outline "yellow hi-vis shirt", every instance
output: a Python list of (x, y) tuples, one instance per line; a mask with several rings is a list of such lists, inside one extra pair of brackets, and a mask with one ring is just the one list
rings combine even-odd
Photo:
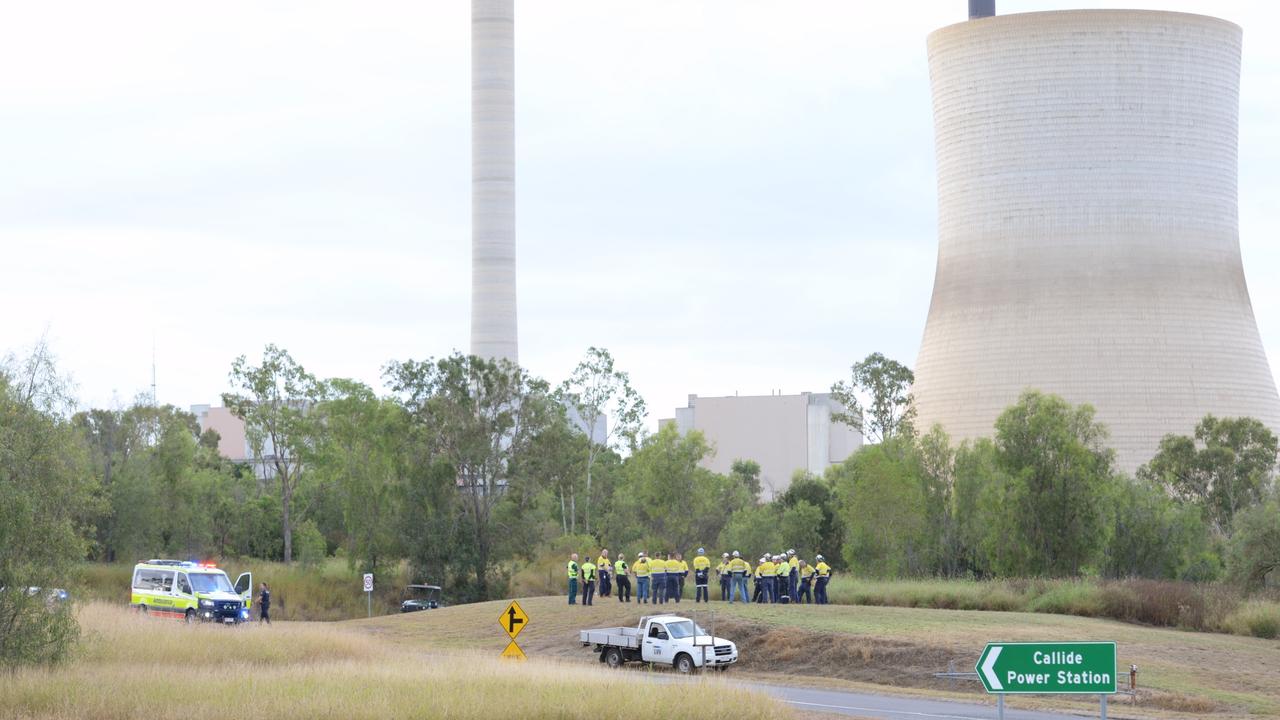
[(718, 575), (725, 575), (728, 571), (728, 564), (724, 562), (720, 562), (715, 569)]
[(788, 577), (791, 570), (791, 565), (787, 562), (784, 561), (777, 564), (775, 570), (776, 575), (780, 577)]
[(597, 558), (596, 564), (598, 568), (602, 571), (607, 573), (612, 566), (611, 562), (603, 556)]
[(614, 563), (615, 572), (618, 577), (626, 576), (628, 570), (628, 566), (626, 562), (620, 559)]
[(708, 570), (711, 565), (709, 559), (702, 555), (700, 555), (695, 557), (693, 564), (694, 570)]
[(665, 574), (667, 571), (667, 562), (659, 558), (654, 558), (650, 560), (650, 570), (652, 574)]
[(816, 566), (816, 572), (819, 577), (828, 577), (830, 573), (830, 567), (823, 561), (819, 561)]
[(793, 568), (798, 567), (799, 561), (799, 557), (793, 556), (788, 560), (788, 564)]
[(574, 561), (570, 560), (567, 564), (567, 574), (568, 578), (573, 579), (578, 577), (579, 572), (579, 568), (578, 564)]
[[(688, 574), (687, 573), (689, 569), (688, 563), (683, 560), (676, 561), (676, 571)], [(671, 571), (670, 562), (669, 563), (669, 571)]]
[(646, 558), (641, 558), (636, 561), (632, 567), (632, 569), (636, 577), (648, 577), (651, 571), (648, 559)]
[(581, 566), (584, 581), (589, 582), (596, 580), (596, 565), (588, 561)]
[(776, 572), (776, 567), (772, 561), (766, 561), (757, 567), (757, 572), (758, 576), (773, 576)]
[(812, 565), (806, 565), (800, 568), (800, 575), (802, 579), (808, 579), (813, 576), (815, 571)]
[(734, 558), (728, 563), (727, 568), (730, 573), (737, 573), (750, 574), (751, 572), (750, 564), (741, 558)]

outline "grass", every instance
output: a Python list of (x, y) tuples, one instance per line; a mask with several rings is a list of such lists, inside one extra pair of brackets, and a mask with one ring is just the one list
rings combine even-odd
[[(317, 567), (306, 567), (297, 562), (291, 565), (256, 560), (228, 561), (220, 565), (233, 583), (241, 572), (253, 572), (256, 602), (258, 584), (266, 580), (272, 592), (272, 619), (291, 620), (334, 621), (366, 616), (368, 610), (360, 572), (349, 569), (345, 560), (331, 558)], [(77, 580), (70, 585), (73, 595), (80, 599), (113, 603), (128, 603), (133, 563), (83, 563)], [(372, 605), (373, 613), (379, 615), (398, 612), (405, 585), (409, 583), (407, 568), (401, 566), (392, 577), (376, 577)]]
[[(1118, 644), (1120, 670), (1137, 663), (1143, 697), (1136, 709), (1120, 698), (1113, 704), (1113, 716), (1173, 718), (1208, 717), (1225, 719), (1255, 715), (1280, 715), (1280, 642), (1212, 633), (1191, 633), (1102, 619), (1042, 613), (851, 606), (696, 605), (684, 602), (663, 610), (694, 617), (699, 623), (739, 643), (743, 659), (728, 677), (752, 676), (776, 681), (855, 686), (864, 689), (891, 686), (897, 691), (982, 700), (976, 684), (935, 680), (932, 673), (949, 669), (971, 670), (984, 645), (990, 641), (1115, 640)], [(495, 656), (507, 642), (498, 624), (506, 600), (343, 624), (383, 639), (418, 648), (472, 648)], [(594, 607), (567, 606), (564, 597), (535, 597), (520, 600), (531, 621), (517, 640), (530, 656), (593, 665), (597, 656), (576, 641), (579, 628), (635, 623), (641, 614), (654, 612), (653, 606), (622, 605), (612, 599), (600, 600)], [(1088, 703), (1052, 698), (1016, 700), (1022, 706), (1068, 707), (1085, 713)]]
[[(90, 603), (79, 611), (86, 638), (81, 654), (69, 664), (52, 669), (25, 669), (5, 677), (0, 684), (0, 717), (36, 720), (120, 719), (179, 713), (257, 720), (288, 720), (307, 718), (445, 718), (467, 720), (496, 717), (589, 719), (642, 717), (651, 714), (656, 686), (595, 667), (550, 661), (506, 662), (489, 653), (434, 651), (389, 642), (357, 629), (333, 624), (279, 623), (270, 627), (227, 628), (176, 623), (138, 616), (118, 607)], [(793, 716), (787, 708), (741, 688), (709, 680), (661, 685), (662, 698), (681, 708), (701, 704), (700, 717), (751, 720)], [(704, 703), (711, 695), (726, 702)]]

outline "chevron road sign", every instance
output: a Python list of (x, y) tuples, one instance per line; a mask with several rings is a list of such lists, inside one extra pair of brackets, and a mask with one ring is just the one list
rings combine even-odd
[(1116, 644), (1112, 642), (1087, 642), (1025, 643), (988, 643), (976, 665), (976, 670), (987, 693), (1020, 694), (1110, 694), (1116, 692), (1117, 672)]

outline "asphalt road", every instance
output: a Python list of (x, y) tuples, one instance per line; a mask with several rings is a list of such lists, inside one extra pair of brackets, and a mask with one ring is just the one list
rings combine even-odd
[[(799, 709), (887, 720), (996, 720), (997, 710), (994, 695), (989, 704), (979, 704), (940, 700), (847, 692), (843, 691), (781, 686), (749, 682), (743, 684)], [(1006, 706), (1004, 720), (1080, 720), (1080, 715), (1014, 709)]]

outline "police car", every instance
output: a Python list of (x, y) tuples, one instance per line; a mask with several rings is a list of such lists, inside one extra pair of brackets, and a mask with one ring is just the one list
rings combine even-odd
[(132, 580), (131, 606), (143, 613), (193, 622), (197, 620), (230, 624), (240, 623), (249, 620), (253, 586), (251, 573), (241, 573), (233, 586), (224, 571), (212, 564), (160, 559), (153, 559), (135, 565)]

